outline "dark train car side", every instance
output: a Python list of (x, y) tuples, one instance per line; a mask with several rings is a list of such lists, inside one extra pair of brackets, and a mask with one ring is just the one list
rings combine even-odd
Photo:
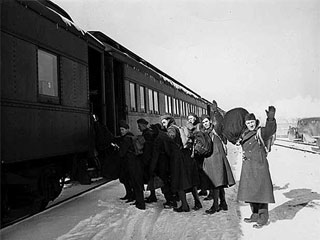
[(89, 55), (100, 56), (100, 60), (94, 58), (95, 65), (101, 64), (103, 45), (87, 34), (74, 26), (70, 17), (60, 8), (49, 1), (17, 1), (2, 1), (1, 16), (1, 159), (1, 188), (2, 216), (17, 204), (30, 202), (34, 209), (40, 209), (60, 194), (62, 187), (63, 178), (72, 171), (72, 162), (86, 156), (90, 148), (90, 132), (89, 75), (95, 75), (101, 78), (100, 68), (89, 70)]
[(144, 118), (151, 124), (160, 122), (160, 116), (163, 114), (170, 114), (174, 116), (178, 125), (185, 125), (187, 114), (193, 112), (200, 116), (208, 111), (211, 104), (196, 93), (163, 72), (157, 68), (110, 38), (103, 33), (96, 31), (91, 33), (105, 45), (105, 82), (106, 92), (110, 92), (106, 96), (106, 101), (113, 104), (107, 105), (106, 114), (108, 115), (107, 122), (108, 127), (116, 133), (118, 132), (119, 120), (123, 119), (127, 121), (131, 127), (133, 134), (139, 134), (136, 121), (140, 118)]

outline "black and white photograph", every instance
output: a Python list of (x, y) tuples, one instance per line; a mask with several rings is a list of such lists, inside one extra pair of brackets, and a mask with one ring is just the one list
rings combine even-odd
[(267, 240), (273, 239), (316, 240), (320, 235), (320, 0), (0, 0), (1, 85), (1, 186), (0, 239), (7, 240)]

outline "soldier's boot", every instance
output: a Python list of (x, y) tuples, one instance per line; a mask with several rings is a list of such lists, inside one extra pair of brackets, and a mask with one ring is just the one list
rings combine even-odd
[(257, 213), (252, 213), (250, 217), (251, 218), (244, 218), (244, 222), (248, 223), (257, 222), (259, 217), (259, 214)]
[(261, 228), (268, 223), (269, 217), (268, 209), (259, 209), (258, 216), (259, 214), (258, 218), (257, 223), (252, 226), (255, 228), (259, 228), (257, 229)]

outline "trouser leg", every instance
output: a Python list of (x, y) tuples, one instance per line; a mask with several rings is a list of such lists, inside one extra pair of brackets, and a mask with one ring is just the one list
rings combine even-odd
[(178, 194), (180, 201), (181, 199), (182, 205), (179, 209), (177, 209), (179, 212), (184, 211), (189, 211), (189, 206), (186, 199), (186, 195), (185, 191), (178, 191)]
[(218, 203), (219, 197), (219, 189), (217, 188), (216, 188), (212, 189), (212, 191), (213, 203), (211, 208), (205, 211), (208, 214), (214, 214), (214, 213), (219, 211), (219, 201)]
[(141, 209), (145, 209), (145, 204), (143, 191), (140, 189), (135, 189), (134, 192), (135, 192), (135, 196), (136, 202), (135, 204), (137, 208)]
[(132, 188), (129, 183), (125, 183), (124, 185), (126, 192), (125, 196), (127, 197), (125, 198), (133, 198), (133, 193)]
[(192, 193), (195, 203), (194, 208), (192, 209), (196, 210), (200, 210), (198, 209), (202, 208), (202, 205), (199, 198), (197, 187), (193, 187), (192, 189)]
[(250, 205), (252, 213), (258, 213), (260, 204), (258, 203), (250, 203)]
[(152, 197), (156, 198), (156, 195), (155, 190), (150, 190), (150, 196), (148, 197)]
[(212, 208), (216, 210), (216, 212), (219, 208), (219, 188), (214, 188), (212, 194), (213, 192), (213, 203)]
[(173, 200), (173, 194), (170, 189), (170, 186), (166, 184), (166, 186), (165, 184), (162, 188), (161, 186), (161, 191), (163, 194), (166, 200), (166, 201), (170, 201)]
[(228, 210), (228, 208), (225, 197), (225, 191), (223, 187), (222, 186), (219, 190), (219, 196), (220, 200), (219, 209), (222, 210), (226, 210), (224, 211)]
[(193, 187), (192, 190), (192, 194), (195, 202), (200, 202), (199, 196), (197, 191), (197, 187)]
[(244, 218), (244, 221), (248, 223), (255, 222), (257, 222), (259, 217), (258, 210), (259, 212), (259, 205), (261, 204), (257, 203), (250, 203), (249, 202), (252, 213), (250, 217), (251, 218)]
[(225, 197), (225, 192), (224, 188), (220, 188), (219, 194), (220, 202), (220, 203), (225, 202), (226, 202)]

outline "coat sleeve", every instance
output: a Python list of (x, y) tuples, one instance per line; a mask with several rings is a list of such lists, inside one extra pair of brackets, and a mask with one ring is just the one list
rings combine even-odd
[(174, 140), (176, 137), (176, 131), (174, 127), (169, 127), (167, 130), (167, 134), (170, 138)]
[(263, 139), (265, 142), (272, 136), (276, 133), (277, 126), (276, 119), (270, 120), (267, 119), (266, 121), (266, 125), (261, 130), (261, 135)]
[(152, 156), (150, 164), (150, 169), (149, 167), (150, 174), (153, 174), (156, 168), (158, 161), (160, 153), (161, 144), (161, 140), (158, 136), (158, 138), (156, 138), (154, 142)]
[(130, 144), (132, 144), (132, 139), (129, 137), (124, 137), (122, 140), (120, 147), (119, 152), (120, 157), (124, 157), (129, 150)]

